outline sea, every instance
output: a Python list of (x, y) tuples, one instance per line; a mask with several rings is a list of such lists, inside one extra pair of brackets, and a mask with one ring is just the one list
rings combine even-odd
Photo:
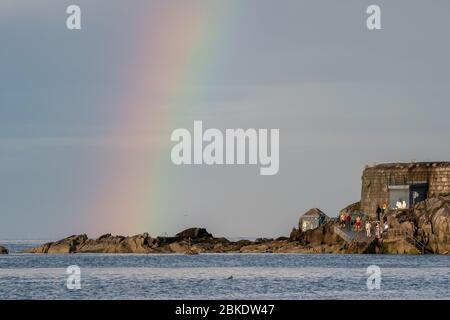
[[(189, 255), (177, 254), (70, 254), (52, 255), (19, 253), (26, 249), (46, 242), (42, 240), (0, 240), (0, 244), (11, 250), (9, 255), (0, 255), (0, 299), (165, 299), (346, 299), (450, 299), (450, 255), (399, 255), (315, 254), (210, 254)], [(79, 274), (74, 275), (73, 270), (79, 270)]]

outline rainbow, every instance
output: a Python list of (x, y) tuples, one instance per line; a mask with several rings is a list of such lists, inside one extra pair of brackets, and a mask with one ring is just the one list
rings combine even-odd
[[(138, 89), (123, 93), (123, 99), (117, 102), (119, 111), (113, 115), (117, 124), (114, 128), (114, 137), (122, 137), (131, 147), (136, 146), (139, 151), (127, 152), (127, 148), (121, 148), (111, 160), (114, 173), (109, 172), (98, 177), (95, 190), (89, 200), (88, 210), (93, 219), (88, 227), (88, 232), (96, 234), (107, 232), (126, 234), (148, 232), (152, 235), (158, 235), (171, 228), (177, 228), (166, 207), (174, 195), (183, 190), (177, 190), (176, 177), (170, 174), (170, 133), (174, 128), (177, 119), (185, 107), (182, 96), (193, 84), (200, 83), (210, 76), (211, 65), (220, 60), (220, 45), (227, 32), (230, 4), (224, 1), (193, 2), (189, 1), (162, 5), (149, 16), (145, 14), (153, 10), (148, 3), (133, 39), (136, 45), (133, 56), (125, 64), (128, 70), (121, 70), (124, 87)], [(209, 93), (195, 88), (188, 94), (199, 98)]]

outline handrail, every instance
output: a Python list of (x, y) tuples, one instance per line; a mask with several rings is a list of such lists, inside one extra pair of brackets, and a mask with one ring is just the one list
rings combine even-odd
[(406, 230), (405, 233), (406, 237), (410, 237), (412, 241), (413, 241), (415, 246), (417, 246), (417, 245), (422, 249), (422, 253), (425, 253), (426, 249), (426, 245), (421, 242), (415, 237), (414, 236), (413, 234), (409, 234)]
[(411, 233), (403, 229), (400, 230), (396, 229), (393, 230), (389, 228), (388, 233), (394, 235), (399, 235), (404, 236), (404, 237), (407, 241), (409, 237), (409, 240), (413, 241), (414, 246), (419, 247), (422, 251), (424, 254), (427, 249), (427, 246), (420, 241)]

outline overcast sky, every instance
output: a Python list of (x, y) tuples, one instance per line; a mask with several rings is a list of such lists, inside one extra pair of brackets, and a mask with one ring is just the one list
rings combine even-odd
[[(332, 217), (351, 202), (359, 201), (361, 173), (365, 165), (376, 162), (450, 160), (448, 142), (450, 135), (450, 48), (450, 1), (284, 1), (253, 0), (193, 1), (76, 1), (82, 8), (82, 30), (71, 32), (65, 28), (65, 8), (74, 1), (44, 0), (35, 1), (1, 0), (0, 9), (0, 238), (55, 238), (88, 231), (92, 237), (104, 232), (136, 233), (148, 230), (153, 235), (172, 234), (188, 226), (203, 226), (217, 236), (248, 237), (288, 235), (302, 213), (316, 206)], [(176, 167), (170, 163), (170, 131), (182, 127), (192, 130), (193, 120), (202, 120), (207, 128), (280, 128), (280, 172), (275, 176), (260, 176), (258, 167), (248, 166), (204, 167)], [(106, 183), (101, 181), (112, 172), (127, 174), (128, 167), (112, 160), (125, 152), (132, 158), (153, 154), (166, 161), (150, 182), (158, 196), (148, 196), (159, 205), (138, 206), (142, 212), (135, 214), (97, 213), (106, 220), (123, 220), (123, 228), (117, 223), (111, 231), (104, 225), (92, 224), (92, 195)], [(164, 65), (140, 52), (140, 42), (151, 41), (150, 51), (166, 52), (164, 37), (178, 36), (189, 45), (192, 38), (186, 25), (194, 21), (158, 21), (187, 10), (194, 17), (193, 10), (203, 10), (204, 29), (213, 26), (208, 37), (195, 37), (194, 61), (187, 72), (178, 75), (176, 105), (163, 126), (159, 126), (154, 103), (158, 94), (170, 96), (171, 86), (152, 92), (145, 81), (156, 73), (171, 74), (176, 72), (174, 63)], [(143, 105), (155, 119), (139, 122), (139, 127), (130, 129), (132, 138), (116, 131), (128, 109), (129, 96), (144, 97), (150, 102)], [(370, 31), (366, 28), (366, 7), (374, 2), (382, 7), (382, 30)], [(127, 221), (146, 214), (148, 209), (158, 223), (139, 226), (139, 221)], [(185, 59), (182, 51), (175, 59)], [(140, 176), (138, 171), (126, 177)]]

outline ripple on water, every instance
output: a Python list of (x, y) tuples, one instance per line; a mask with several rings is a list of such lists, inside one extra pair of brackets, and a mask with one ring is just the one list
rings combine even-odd
[[(419, 256), (395, 255), (257, 254), (209, 254), (193, 256), (179, 255), (117, 255), (95, 254), (55, 255), (14, 254), (0, 257), (0, 298), (7, 299), (207, 299), (423, 299), (450, 299), (450, 257), (429, 255)], [(80, 266), (82, 273), (82, 290), (67, 290), (66, 285), (67, 276), (66, 267), (74, 264)], [(380, 266), (382, 273), (381, 290), (368, 290), (366, 269), (371, 265)]]

